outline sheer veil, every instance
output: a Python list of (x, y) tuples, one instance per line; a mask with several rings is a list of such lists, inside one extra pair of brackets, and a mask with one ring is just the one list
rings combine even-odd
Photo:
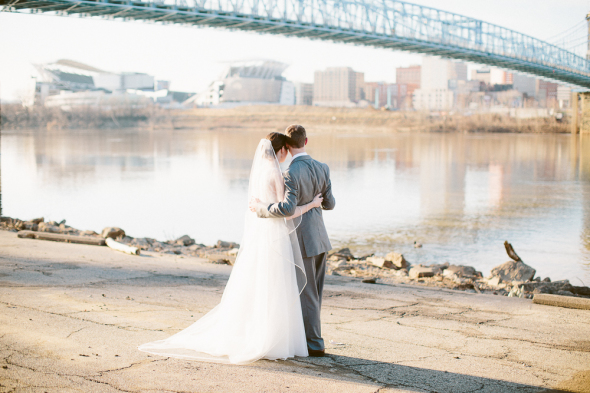
[[(261, 139), (255, 153), (250, 176), (248, 197), (248, 201), (254, 197), (265, 203), (276, 203), (282, 201), (284, 197), (284, 183), (279, 163), (271, 143), (268, 139)], [(293, 250), (293, 263), (296, 268), (297, 285), (301, 294), (307, 282), (301, 251), (295, 230), (300, 225), (302, 217), (300, 215), (294, 219), (286, 218), (282, 219), (287, 227), (287, 234), (278, 232), (266, 241), (267, 247), (274, 249), (279, 242), (286, 241), (285, 236), (287, 236)], [(256, 220), (270, 220), (266, 218), (258, 218), (255, 213), (248, 211), (246, 214), (244, 235), (237, 259), (238, 263), (240, 254), (248, 247), (255, 246), (248, 240), (256, 238)], [(281, 252), (277, 250), (277, 256), (284, 256)]]
[[(220, 363), (247, 364), (262, 358), (271, 359), (285, 359), (289, 357), (308, 355), (300, 298), (301, 292), (306, 284), (306, 276), (300, 249), (295, 230), (299, 221), (282, 218), (258, 218), (256, 214), (247, 209), (244, 233), (238, 255), (219, 304), (191, 325), (168, 338), (140, 345), (139, 350), (158, 355)], [(271, 204), (281, 201), (284, 197), (284, 185), (278, 161), (269, 140), (263, 139), (259, 144), (255, 154), (250, 177), (249, 196)]]

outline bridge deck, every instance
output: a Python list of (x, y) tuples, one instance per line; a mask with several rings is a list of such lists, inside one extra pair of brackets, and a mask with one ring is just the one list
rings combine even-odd
[(246, 0), (239, 4), (230, 0), (196, 0), (191, 7), (184, 0), (173, 3), (149, 3), (145, 1), (103, 0), (0, 0), (3, 11), (24, 12), (49, 12), (61, 15), (77, 15), (87, 17), (103, 17), (113, 19), (140, 20), (158, 23), (170, 23), (212, 27), (354, 44), (433, 55), (490, 65), (522, 72), (588, 89), (590, 85), (590, 62), (570, 52), (525, 35), (477, 20), (430, 8), (393, 0), (358, 1), (330, 0), (288, 0), (280, 3), (276, 0)]

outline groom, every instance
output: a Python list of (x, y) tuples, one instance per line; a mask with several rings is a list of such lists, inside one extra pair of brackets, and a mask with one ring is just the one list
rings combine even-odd
[[(291, 140), (287, 147), (293, 158), (291, 164), (283, 174), (285, 183), (285, 197), (283, 202), (267, 205), (260, 203), (255, 206), (258, 217), (264, 218), (292, 216), (296, 212), (296, 207), (311, 202), (317, 194), (322, 194), (323, 200), (321, 207), (324, 210), (332, 210), (335, 206), (335, 200), (332, 194), (329, 167), (325, 164), (312, 159), (305, 151), (305, 147), (308, 141), (304, 127), (300, 125), (291, 125), (284, 131)], [(302, 221), (296, 231), (302, 255), (307, 277), (307, 284), (301, 294), (301, 303), (309, 355), (315, 357), (321, 357), (325, 356), (324, 343), (321, 334), (320, 312), (326, 264), (326, 253), (332, 249), (322, 217), (322, 210), (318, 208), (313, 208), (302, 216)]]

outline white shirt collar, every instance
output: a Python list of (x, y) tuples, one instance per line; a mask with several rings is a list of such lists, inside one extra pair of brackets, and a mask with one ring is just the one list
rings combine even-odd
[(292, 157), (292, 161), (293, 160), (298, 157), (303, 156), (309, 155), (305, 152), (301, 152), (303, 153), (299, 153)]

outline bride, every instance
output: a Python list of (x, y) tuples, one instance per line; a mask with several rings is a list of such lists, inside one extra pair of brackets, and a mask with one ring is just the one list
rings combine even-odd
[[(248, 211), (246, 215), (245, 229), (238, 256), (219, 304), (203, 317), (185, 329), (166, 339), (139, 345), (138, 350), (158, 355), (220, 363), (247, 364), (263, 358), (272, 360), (300, 356), (308, 356), (307, 346), (299, 295), (306, 284), (305, 270), (295, 231), (301, 215), (313, 208), (321, 206), (322, 198), (319, 194), (311, 203), (297, 208), (297, 212), (287, 220), (282, 218), (258, 218), (255, 213)], [(249, 200), (255, 198), (270, 203), (282, 202), (284, 195), (284, 185), (279, 163), (284, 161), (288, 153), (286, 146), (289, 137), (279, 133), (270, 133), (257, 147), (251, 171), (249, 187)]]

